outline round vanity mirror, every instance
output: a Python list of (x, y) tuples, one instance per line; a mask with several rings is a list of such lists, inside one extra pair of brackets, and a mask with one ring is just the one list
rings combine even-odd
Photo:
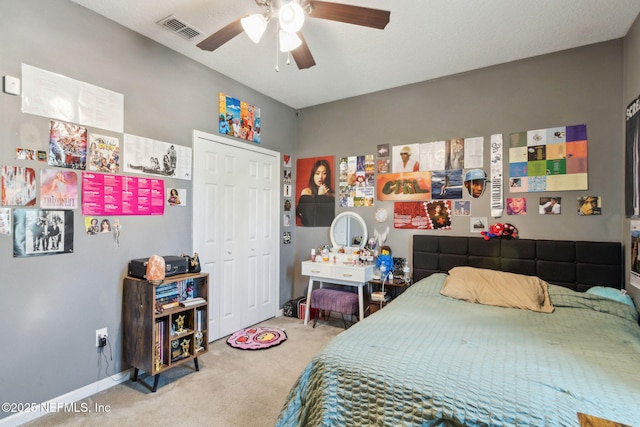
[(362, 248), (367, 244), (368, 236), (367, 227), (365, 221), (359, 214), (352, 212), (342, 212), (335, 217), (330, 228), (330, 237), (333, 247), (347, 247)]

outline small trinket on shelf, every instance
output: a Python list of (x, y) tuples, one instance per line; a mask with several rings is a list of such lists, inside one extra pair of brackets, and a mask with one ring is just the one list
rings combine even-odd
[(323, 262), (328, 262), (329, 260), (329, 250), (327, 246), (325, 246), (322, 251), (322, 258)]
[(410, 281), (410, 267), (409, 267), (407, 259), (405, 259), (403, 265), (402, 272), (403, 270), (403, 279), (405, 283), (409, 283)]
[(146, 279), (151, 283), (156, 285), (161, 283), (165, 278), (165, 261), (163, 257), (156, 255), (152, 255), (147, 262), (146, 269)]

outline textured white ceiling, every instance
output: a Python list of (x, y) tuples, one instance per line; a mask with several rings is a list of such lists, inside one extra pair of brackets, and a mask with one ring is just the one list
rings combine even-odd
[[(261, 42), (257, 45), (241, 34), (213, 52), (202, 51), (195, 44), (233, 20), (262, 10), (251, 0), (71, 0), (94, 11), (293, 108), (301, 108), (543, 54), (624, 37), (640, 11), (640, 0), (355, 0), (331, 1), (392, 11), (390, 21), (384, 31), (324, 20), (308, 18), (302, 32), (317, 64), (308, 70), (299, 70), (291, 58), (291, 65), (286, 65), (287, 56), (276, 52), (275, 23), (270, 24)], [(170, 15), (201, 31), (203, 36), (187, 41), (156, 23)]]

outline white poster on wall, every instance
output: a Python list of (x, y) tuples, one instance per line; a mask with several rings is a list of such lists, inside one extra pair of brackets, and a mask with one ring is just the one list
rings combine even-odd
[(22, 112), (78, 124), (122, 133), (124, 118), (124, 96), (119, 93), (25, 64), (22, 64)]
[(483, 154), (484, 146), (484, 137), (475, 137), (471, 138), (464, 138), (464, 167), (469, 169), (474, 168), (483, 168), (484, 160)]
[(421, 143), (419, 147), (420, 171), (427, 171), (446, 170), (446, 141), (442, 141), (438, 141), (423, 143)]
[(191, 180), (192, 172), (192, 149), (188, 147), (128, 134), (124, 134), (124, 146), (123, 150), (124, 158), (123, 168), (124, 172), (138, 173), (182, 179)]
[(491, 157), (490, 162), (491, 186), (491, 216), (495, 218), (501, 217), (504, 209), (503, 188), (503, 141), (502, 134), (491, 135)]

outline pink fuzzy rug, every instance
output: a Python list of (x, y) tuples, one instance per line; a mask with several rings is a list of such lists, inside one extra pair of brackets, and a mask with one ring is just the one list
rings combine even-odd
[(227, 339), (227, 343), (232, 347), (244, 350), (260, 350), (265, 349), (279, 345), (287, 339), (286, 333), (282, 329), (263, 327), (253, 327), (249, 328), (243, 329), (234, 333)]

